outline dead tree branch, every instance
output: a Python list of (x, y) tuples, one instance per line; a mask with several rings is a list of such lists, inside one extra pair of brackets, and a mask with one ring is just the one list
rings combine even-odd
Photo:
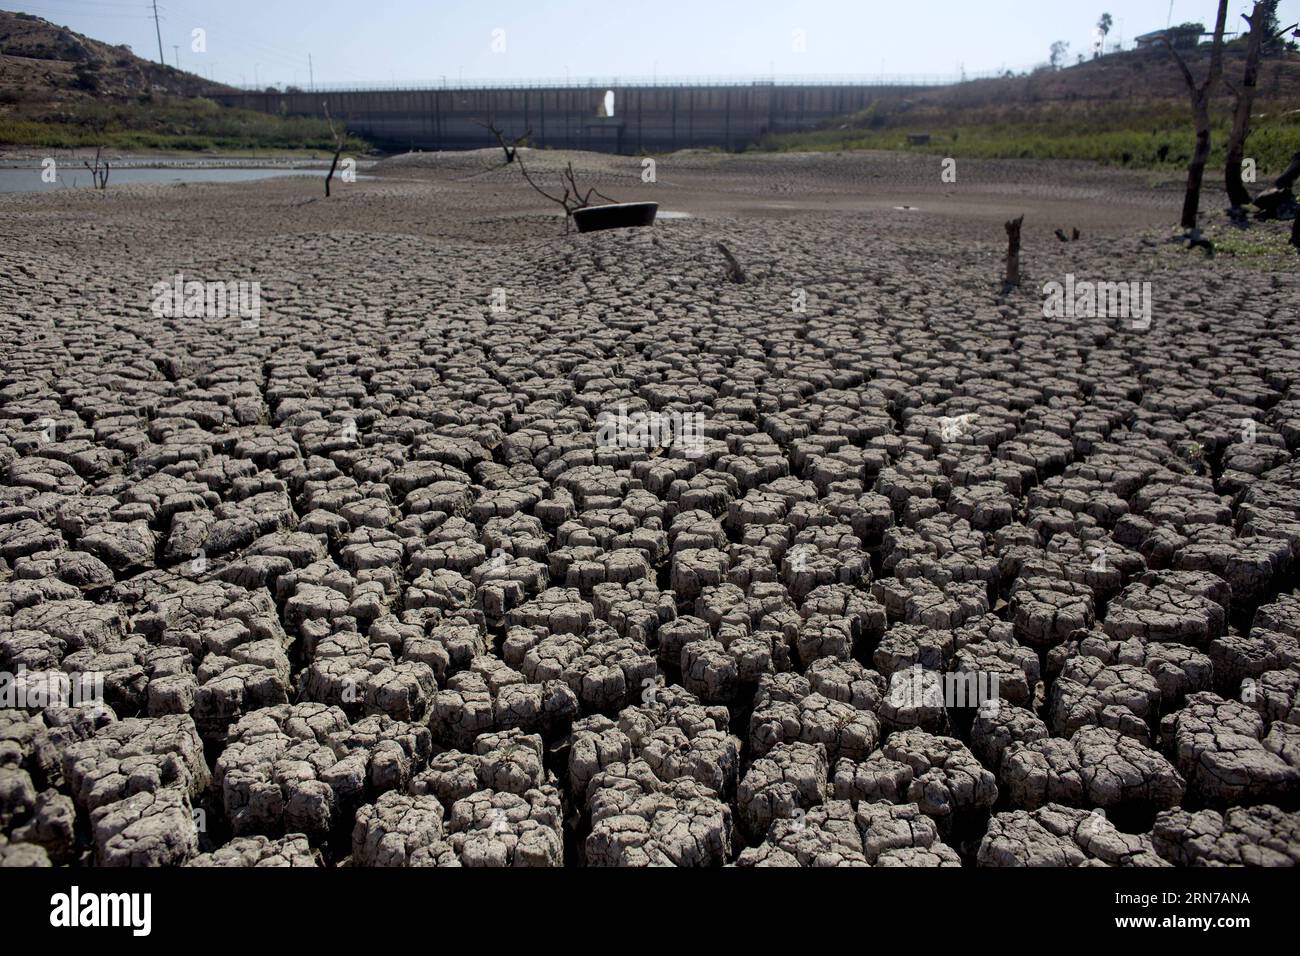
[(505, 162), (509, 164), (515, 162), (519, 147), (525, 143), (531, 135), (531, 127), (522, 135), (508, 142), (503, 132), (492, 121), (486, 122), (474, 120), (476, 124), (490, 131), (496, 139), (505, 156)]
[(726, 260), (727, 264), (727, 277), (729, 281), (738, 284), (744, 284), (747, 280), (747, 275), (743, 267), (729, 249), (723, 242), (719, 241), (716, 246), (721, 252)]
[(565, 214), (565, 232), (569, 232), (570, 222), (575, 211), (593, 205), (591, 198), (593, 194), (608, 203), (614, 203), (618, 201), (601, 193), (594, 187), (589, 188), (584, 194), (576, 182), (576, 178), (571, 161), (567, 166), (561, 180), (563, 195), (558, 196), (546, 191), (531, 177), (521, 156), (516, 156), (517, 165), (524, 178), (533, 189), (548, 200), (561, 206)]
[(336, 145), (331, 165), (325, 180), (325, 194), (328, 199), (331, 194), (331, 182), (346, 144), (346, 137), (338, 132), (329, 113), (327, 101), (323, 101), (322, 104), (325, 117)]
[(1187, 185), (1181, 219), (1181, 227), (1190, 233), (1196, 233), (1198, 226), (1200, 196), (1204, 178), (1205, 167), (1211, 153), (1211, 123), (1210, 110), (1213, 91), (1223, 73), (1224, 36), (1226, 27), (1228, 0), (1219, 0), (1209, 71), (1204, 83), (1198, 84), (1185, 60), (1174, 46), (1168, 34), (1161, 34), (1158, 39), (1166, 48), (1181, 72), (1188, 89), (1196, 133), (1196, 143), (1192, 159), (1189, 165)]
[(101, 190), (106, 190), (110, 169), (109, 163), (105, 160), (101, 162), (102, 147), (97, 147), (93, 166), (89, 161), (83, 161), (84, 165), (91, 171), (94, 188)]

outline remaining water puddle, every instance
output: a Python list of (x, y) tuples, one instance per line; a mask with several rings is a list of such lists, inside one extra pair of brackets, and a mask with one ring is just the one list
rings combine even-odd
[(662, 219), (690, 219), (694, 216), (688, 212), (669, 210), (659, 210), (657, 213), (657, 218)]
[[(282, 169), (228, 168), (123, 168), (113, 167), (109, 175), (108, 188), (122, 184), (161, 184), (213, 182), (220, 183), (245, 182), (289, 176), (325, 177), (327, 169), (304, 168)], [(0, 168), (0, 193), (47, 191), (72, 188), (93, 188), (91, 172), (83, 166), (75, 166), (70, 163), (57, 169), (56, 182), (45, 182), (42, 176), (41, 166)], [(357, 176), (362, 179), (371, 177)]]

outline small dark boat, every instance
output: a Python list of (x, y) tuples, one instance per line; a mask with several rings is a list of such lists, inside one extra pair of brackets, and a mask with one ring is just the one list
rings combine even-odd
[(579, 232), (588, 232), (616, 228), (651, 226), (655, 220), (659, 203), (651, 202), (634, 202), (632, 203), (619, 203), (585, 207), (574, 211), (572, 215)]

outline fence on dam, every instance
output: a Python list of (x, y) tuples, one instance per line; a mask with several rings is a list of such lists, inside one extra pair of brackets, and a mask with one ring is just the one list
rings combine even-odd
[(882, 96), (902, 94), (919, 87), (835, 84), (787, 85), (757, 82), (745, 84), (610, 86), (574, 86), (387, 90), (222, 92), (212, 96), (225, 105), (290, 116), (324, 116), (324, 105), (355, 134), (388, 149), (468, 149), (495, 145), (495, 138), (482, 124), (493, 124), (511, 138), (530, 132), (529, 145), (622, 153), (661, 152), (693, 147), (745, 148), (768, 134), (814, 128), (826, 120), (863, 110)]

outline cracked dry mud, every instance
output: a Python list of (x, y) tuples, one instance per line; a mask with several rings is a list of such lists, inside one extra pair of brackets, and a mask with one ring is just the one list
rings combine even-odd
[[(1300, 354), (1295, 275), (1170, 256), (1130, 228), (1064, 245), (1028, 233), (1025, 291), (997, 299), (1001, 223), (967, 210), (957, 219), (826, 209), (825, 200), (904, 171), (895, 158), (711, 158), (661, 159), (665, 203), (704, 191), (749, 213), (662, 221), (652, 229), (560, 237), (516, 182), (479, 156), (409, 162), (324, 204), (307, 181), (4, 198), (0, 323), (9, 345), (0, 378), (0, 669), (26, 689), (55, 674), (100, 676), (103, 702), (8, 702), (0, 712), (0, 866), (1276, 866), (1300, 864)], [(1120, 318), (1044, 320), (1036, 285), (1065, 275), (1153, 282), (1154, 324), (1136, 331)], [(199, 279), (261, 281), (264, 313), (254, 329), (234, 319), (154, 317), (148, 290), (177, 272)], [(619, 410), (703, 415), (702, 441), (651, 448), (600, 445), (597, 416)], [(1002, 213), (1050, 191), (1039, 181), (1020, 189), (1013, 165), (965, 164), (980, 199)], [(634, 184), (639, 162), (580, 156), (596, 182)], [(804, 184), (818, 215), (753, 213), (774, 193), (796, 196)], [(1056, 168), (1077, 208), (1092, 201), (1098, 173)], [(715, 243), (723, 238), (748, 267), (749, 283), (728, 283)], [(1151, 217), (1135, 185), (1116, 173), (1110, 184)], [(954, 687), (994, 691), (954, 700)]]

